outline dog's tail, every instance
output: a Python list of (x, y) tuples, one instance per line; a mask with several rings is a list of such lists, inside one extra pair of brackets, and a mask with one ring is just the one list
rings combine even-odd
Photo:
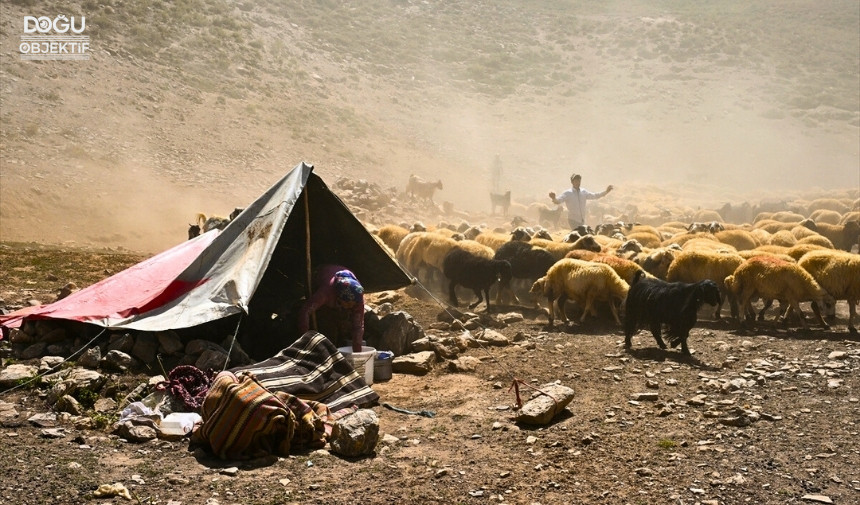
[(631, 283), (630, 284), (631, 287), (637, 283), (645, 274), (644, 270), (638, 269), (635, 273)]

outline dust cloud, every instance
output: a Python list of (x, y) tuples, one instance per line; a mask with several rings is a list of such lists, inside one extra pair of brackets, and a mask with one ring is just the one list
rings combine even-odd
[[(410, 174), (444, 182), (436, 197), (480, 222), (489, 213), (490, 167), (497, 153), (503, 162), (501, 189), (523, 206), (548, 202), (547, 192), (567, 189), (570, 172), (583, 173), (583, 188), (599, 192), (611, 183), (617, 189), (600, 202), (615, 216), (632, 204), (641, 210), (718, 208), (725, 203), (804, 200), (829, 195), (855, 200), (860, 190), (860, 32), (802, 30), (807, 3), (799, 1), (786, 26), (720, 25), (713, 8), (701, 8), (710, 25), (677, 21), (673, 13), (633, 1), (629, 15), (624, 2), (586, 8), (574, 28), (554, 27), (551, 19), (539, 20), (541, 45), (531, 54), (549, 53), (551, 86), (531, 83), (538, 66), (513, 75), (504, 93), (491, 88), (497, 76), (476, 73), (464, 80), (459, 67), (418, 53), (385, 66), (386, 73), (349, 74), (351, 60), (340, 54), (293, 54), (306, 79), (287, 81), (261, 71), (256, 76), (267, 93), (202, 91), (177, 82), (174, 75), (96, 53), (86, 72), (64, 70), (61, 61), (35, 67), (3, 54), (3, 142), (0, 159), (0, 239), (117, 247), (153, 252), (181, 243), (197, 213), (220, 216), (247, 204), (299, 162), (308, 161), (330, 186), (340, 177), (364, 179), (401, 194)], [(828, 14), (860, 20), (860, 9), (851, 2), (820, 7)], [(6, 42), (18, 36), (16, 6), (8, 5), (3, 37)], [(528, 41), (520, 34), (516, 43), (487, 45), (487, 53), (502, 47), (512, 55)], [(445, 32), (432, 30), (434, 54), (445, 54)], [(818, 55), (832, 57), (834, 64), (818, 73), (813, 66)], [(38, 134), (27, 115), (43, 113)], [(687, 6), (676, 6), (692, 19), (701, 14)], [(378, 226), (388, 217), (384, 211), (370, 215)], [(301, 31), (281, 30), (279, 37), (301, 37)], [(778, 60), (802, 52), (800, 63)], [(302, 46), (297, 38), (279, 47)], [(260, 34), (262, 48), (274, 44)], [(759, 9), (783, 10), (763, 3)], [(488, 55), (476, 52), (475, 62)]]

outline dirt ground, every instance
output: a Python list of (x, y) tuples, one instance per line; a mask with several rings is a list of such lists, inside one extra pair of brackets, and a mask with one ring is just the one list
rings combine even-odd
[[(526, 339), (512, 346), (472, 349), (464, 354), (482, 360), (475, 373), (451, 373), (443, 362), (426, 376), (394, 374), (392, 380), (372, 385), (384, 403), (412, 411), (433, 410), (434, 418), (404, 414), (375, 405), (383, 438), (373, 456), (354, 460), (341, 458), (324, 450), (251, 461), (219, 461), (184, 441), (128, 444), (105, 430), (79, 429), (67, 422), (63, 438), (49, 438), (25, 419), (48, 410), (42, 390), (34, 389), (0, 393), (0, 401), (12, 404), (21, 416), (0, 429), (0, 503), (23, 504), (126, 503), (125, 498), (93, 498), (99, 484), (122, 483), (132, 492), (132, 503), (157, 504), (378, 503), (505, 503), (528, 504), (585, 503), (645, 503), (712, 504), (857, 503), (860, 499), (858, 428), (860, 417), (860, 344), (846, 329), (847, 306), (841, 302), (831, 329), (783, 327), (768, 322), (741, 332), (730, 320), (714, 321), (704, 311), (690, 338), (691, 360), (674, 350), (660, 351), (649, 333), (639, 332), (629, 353), (623, 350), (623, 331), (608, 319), (548, 328), (546, 318), (521, 309), (526, 319), (499, 331), (510, 337), (522, 332)], [(516, 397), (510, 387), (515, 379), (523, 382), (519, 390), (525, 402), (534, 387), (557, 381), (575, 390), (575, 399), (547, 426), (533, 427), (514, 424)], [(51, 280), (35, 280), (19, 267), (14, 280), (3, 273), (4, 304), (51, 296)], [(78, 268), (104, 274), (140, 259), (134, 255), (110, 255), (116, 261), (106, 268), (104, 254), (67, 249), (53, 253), (58, 265), (73, 257)], [(442, 309), (437, 303), (404, 296), (396, 308), (410, 313), (426, 330)], [(147, 375), (112, 376), (114, 381), (131, 387), (148, 379)], [(12, 245), (4, 244), (2, 263), (8, 267)], [(638, 393), (657, 393), (657, 400), (636, 400)]]

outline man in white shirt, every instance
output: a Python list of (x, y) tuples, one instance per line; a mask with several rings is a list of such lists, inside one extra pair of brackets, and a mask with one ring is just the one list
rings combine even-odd
[(572, 188), (563, 192), (557, 198), (555, 192), (550, 192), (549, 196), (553, 203), (557, 205), (564, 203), (568, 211), (568, 220), (570, 228), (573, 229), (585, 224), (586, 208), (586, 201), (592, 199), (600, 199), (614, 189), (614, 186), (608, 185), (605, 191), (598, 193), (593, 193), (580, 188), (581, 182), (581, 175), (573, 173), (570, 178)]

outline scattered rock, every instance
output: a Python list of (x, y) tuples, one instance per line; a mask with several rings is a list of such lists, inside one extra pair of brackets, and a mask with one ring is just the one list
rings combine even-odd
[(349, 457), (354, 457), (368, 455), (373, 453), (379, 439), (379, 420), (375, 412), (369, 409), (360, 409), (354, 413), (338, 420), (334, 425), (330, 441), (332, 452), (338, 454)]
[(551, 383), (539, 387), (543, 394), (537, 394), (523, 406), (517, 414), (516, 418), (516, 422), (525, 424), (536, 425), (544, 425), (549, 423), (558, 414), (563, 411), (572, 400), (574, 395), (573, 389), (556, 383)]

